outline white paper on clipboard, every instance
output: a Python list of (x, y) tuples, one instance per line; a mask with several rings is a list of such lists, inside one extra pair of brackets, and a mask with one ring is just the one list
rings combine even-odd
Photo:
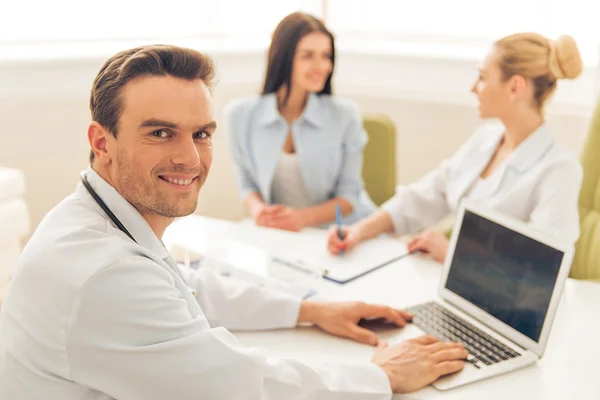
[(275, 257), (297, 267), (315, 271), (323, 271), (325, 278), (338, 283), (346, 283), (391, 262), (408, 255), (406, 244), (399, 240), (384, 236), (363, 242), (347, 253), (338, 256), (330, 254), (327, 248), (327, 231), (319, 229), (305, 229), (301, 233), (289, 232), (259, 227), (252, 224), (247, 224), (236, 229), (235, 234), (239, 240), (267, 250)]
[(335, 282), (343, 284), (360, 277), (379, 268), (408, 255), (408, 252), (405, 244), (397, 240), (389, 238), (379, 238), (375, 240), (363, 242), (347, 253), (337, 256), (331, 254), (327, 249), (321, 250), (311, 254), (305, 254), (291, 261), (302, 265), (311, 266), (311, 268), (325, 268), (324, 277)]

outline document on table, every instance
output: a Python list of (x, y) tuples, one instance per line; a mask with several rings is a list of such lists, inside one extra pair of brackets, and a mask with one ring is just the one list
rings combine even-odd
[(299, 233), (280, 231), (272, 229), (258, 227), (252, 224), (242, 224), (236, 231), (236, 238), (264, 249), (280, 260), (299, 267), (319, 272), (324, 271), (324, 278), (341, 284), (346, 283), (404, 257), (409, 254), (405, 244), (398, 240), (384, 236), (364, 242), (345, 254), (336, 256), (329, 253), (327, 249), (327, 231), (318, 229), (308, 229)]

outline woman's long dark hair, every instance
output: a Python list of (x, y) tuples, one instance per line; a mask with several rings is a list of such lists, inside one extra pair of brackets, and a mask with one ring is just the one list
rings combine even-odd
[[(279, 23), (274, 32), (268, 54), (268, 62), (265, 80), (262, 93), (263, 95), (276, 92), (283, 84), (289, 88), (291, 81), (293, 61), (297, 46), (300, 40), (305, 36), (314, 32), (320, 32), (326, 34), (331, 40), (331, 52), (332, 70), (323, 88), (318, 94), (332, 94), (331, 82), (335, 60), (335, 54), (334, 39), (332, 34), (319, 19), (311, 15), (300, 12), (296, 12), (287, 16)], [(289, 91), (288, 89), (282, 103), (285, 104), (289, 96)]]

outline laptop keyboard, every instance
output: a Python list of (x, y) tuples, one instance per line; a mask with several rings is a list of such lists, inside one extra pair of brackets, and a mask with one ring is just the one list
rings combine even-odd
[(427, 333), (445, 341), (458, 342), (462, 343), (471, 356), (466, 360), (478, 368), (491, 365), (520, 356), (521, 354), (503, 344), (450, 311), (435, 302), (429, 302), (412, 307), (407, 310), (414, 315), (413, 321), (417, 326)]

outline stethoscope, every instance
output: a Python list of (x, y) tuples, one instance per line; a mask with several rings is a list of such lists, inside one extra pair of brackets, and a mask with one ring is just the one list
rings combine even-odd
[(88, 181), (85, 173), (81, 173), (81, 181), (85, 188), (95, 201), (107, 215), (110, 219), (117, 227), (120, 230), (128, 236), (132, 240), (137, 244), (137, 242), (130, 233), (121, 222), (113, 213), (91, 186)]
[[(91, 186), (88, 181), (85, 173), (82, 173), (80, 178), (83, 185), (94, 200), (101, 208), (107, 215), (117, 228), (128, 236), (132, 240), (137, 244), (139, 244), (130, 233), (117, 217), (110, 209)], [(186, 281), (180, 271), (173, 267), (169, 265), (174, 271), (181, 279), (187, 285)], [(196, 292), (192, 289), (188, 287), (191, 293), (195, 296)]]

